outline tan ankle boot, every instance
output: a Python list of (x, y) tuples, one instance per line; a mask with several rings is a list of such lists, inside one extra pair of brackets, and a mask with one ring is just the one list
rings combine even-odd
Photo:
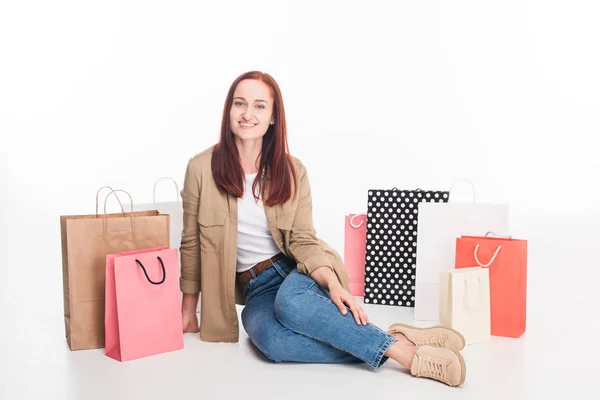
[(399, 333), (403, 335), (411, 342), (417, 346), (424, 346), (426, 345), (435, 347), (448, 348), (457, 351), (461, 351), (464, 347), (466, 342), (464, 336), (454, 329), (448, 328), (441, 326), (437, 326), (426, 328), (419, 328), (405, 324), (394, 324), (389, 327), (387, 332), (391, 334), (395, 333)]
[(458, 386), (464, 383), (466, 375), (466, 366), (463, 357), (457, 352), (451, 349), (441, 348), (429, 346), (423, 346), (418, 348), (411, 365), (411, 374), (416, 377), (422, 377), (434, 379), (450, 386)]

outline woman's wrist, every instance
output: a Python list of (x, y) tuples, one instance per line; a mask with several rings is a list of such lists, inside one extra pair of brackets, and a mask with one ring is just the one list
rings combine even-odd
[(335, 273), (334, 272), (331, 267), (327, 266), (321, 266), (313, 271), (310, 275), (321, 287), (329, 289), (336, 286), (340, 284)]
[(183, 296), (182, 306), (183, 312), (196, 312), (197, 307), (199, 299), (199, 293), (193, 294), (184, 293)]

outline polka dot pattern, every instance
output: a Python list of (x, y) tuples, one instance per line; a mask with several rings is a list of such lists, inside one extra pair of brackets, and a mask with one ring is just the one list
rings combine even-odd
[(415, 291), (415, 274), (417, 234), (418, 206), (419, 202), (448, 202), (449, 191), (399, 190), (395, 188), (391, 190), (368, 190), (368, 201), (365, 273), (365, 288), (364, 303), (414, 307)]

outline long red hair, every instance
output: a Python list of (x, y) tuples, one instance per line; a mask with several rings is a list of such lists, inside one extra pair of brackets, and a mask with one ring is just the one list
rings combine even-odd
[(212, 173), (216, 184), (222, 192), (238, 197), (242, 197), (244, 193), (245, 178), (238, 151), (230, 125), (230, 111), (232, 106), (234, 93), (237, 86), (243, 79), (255, 79), (263, 82), (271, 88), (274, 101), (273, 109), (274, 125), (269, 125), (267, 131), (263, 137), (262, 147), (259, 157), (260, 161), (257, 178), (253, 183), (252, 190), (257, 201), (256, 190), (257, 186), (262, 196), (263, 204), (269, 206), (284, 203), (292, 197), (292, 178), (294, 182), (294, 187), (297, 188), (297, 177), (289, 151), (287, 139), (286, 121), (282, 95), (279, 86), (269, 74), (258, 71), (250, 71), (239, 76), (232, 84), (229, 90), (225, 101), (222, 119), (220, 141), (215, 147), (212, 158)]

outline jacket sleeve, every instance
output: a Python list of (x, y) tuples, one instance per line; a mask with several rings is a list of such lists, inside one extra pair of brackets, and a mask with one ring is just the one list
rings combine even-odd
[(200, 248), (199, 229), (197, 220), (199, 207), (199, 201), (201, 180), (189, 162), (186, 170), (183, 190), (181, 190), (183, 210), (183, 229), (180, 249), (181, 259), (181, 269), (180, 288), (183, 293), (192, 294), (200, 293), (201, 283)]
[(298, 271), (306, 275), (310, 275), (313, 271), (322, 266), (326, 266), (334, 270), (332, 261), (328, 256), (321, 242), (317, 237), (313, 224), (312, 211), (311, 187), (306, 169), (301, 163), (298, 169), (299, 191), (299, 200), (296, 213), (290, 234), (290, 242), (289, 247), (290, 251), (297, 262)]

